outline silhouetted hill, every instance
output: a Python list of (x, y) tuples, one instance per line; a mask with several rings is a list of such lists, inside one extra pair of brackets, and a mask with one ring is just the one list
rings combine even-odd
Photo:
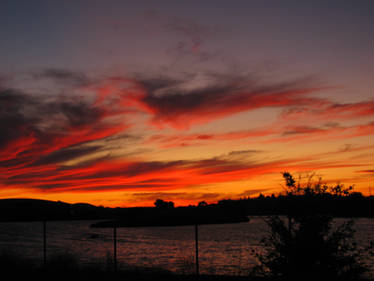
[(150, 207), (120, 208), (109, 208), (99, 207), (84, 203), (72, 204), (57, 201), (52, 201), (32, 199), (0, 199), (0, 221), (24, 221), (47, 220), (54, 220), (101, 219), (105, 221), (96, 225), (100, 227), (123, 226), (153, 226), (180, 225), (222, 223), (230, 223), (248, 221), (247, 217), (242, 211), (235, 207), (228, 208), (214, 204), (203, 207), (180, 207), (176, 208)]
[(93, 219), (104, 218), (109, 216), (107, 208), (98, 207), (85, 203), (71, 204), (58, 201), (53, 201), (33, 199), (0, 199), (0, 221), (11, 221), (48, 220), (58, 220), (81, 219)]

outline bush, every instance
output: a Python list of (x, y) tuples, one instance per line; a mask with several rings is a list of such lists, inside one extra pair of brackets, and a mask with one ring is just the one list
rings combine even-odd
[[(333, 216), (318, 213), (315, 208), (306, 209), (301, 206), (293, 206), (289, 208), (286, 217), (270, 216), (265, 220), (270, 229), (268, 235), (262, 242), (265, 252), (255, 254), (259, 261), (259, 265), (255, 269), (255, 273), (278, 278), (296, 279), (297, 278), (301, 280), (321, 278), (330, 279), (357, 279), (365, 270), (365, 266), (360, 260), (360, 253), (355, 242), (354, 237), (353, 221), (350, 220), (336, 227), (333, 227)], [(296, 182), (288, 172), (283, 174), (286, 184), (286, 188), (290, 189), (289, 196), (293, 196), (295, 191), (307, 194), (298, 183), (296, 187)]]
[(284, 219), (277, 216), (272, 216), (267, 219), (267, 223), (270, 228), (269, 235), (262, 241), (266, 252), (263, 254), (256, 254), (261, 264), (256, 269), (259, 273), (276, 277), (314, 278), (321, 277), (332, 279), (340, 278), (349, 279), (353, 279), (358, 277), (365, 271), (365, 267), (360, 261), (360, 254), (355, 243), (354, 238), (353, 221), (349, 221), (339, 226), (335, 229), (332, 229), (332, 217), (324, 215), (319, 215), (314, 215), (304, 216)]

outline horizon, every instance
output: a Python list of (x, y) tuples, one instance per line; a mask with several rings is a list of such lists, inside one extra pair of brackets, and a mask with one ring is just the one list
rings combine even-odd
[[(123, 205), (119, 206), (113, 206), (97, 205), (86, 202), (81, 201), (73, 202), (67, 202), (59, 200), (52, 200), (36, 198), (26, 197), (18, 197), (4, 198), (0, 198), (0, 200), (26, 200), (45, 201), (57, 203), (72, 204), (87, 204), (91, 205), (95, 207), (112, 208), (143, 208), (156, 207), (156, 201), (159, 200), (166, 202), (173, 202), (173, 208), (183, 207), (198, 207), (200, 202), (204, 202), (208, 205), (216, 205), (223, 201), (233, 201), (248, 200), (257, 199), (262, 196), (265, 198), (276, 198), (284, 196), (288, 196), (287, 191), (284, 186), (284, 190), (277, 193), (266, 194), (260, 193), (255, 196), (251, 196), (235, 198), (223, 198), (219, 200), (214, 202), (210, 202), (202, 201), (191, 202), (187, 205), (176, 205), (173, 201), (166, 198), (158, 198), (151, 204), (147, 205), (127, 206)], [(364, 198), (369, 198), (374, 197), (373, 194), (365, 195), (360, 192), (355, 191), (353, 185), (351, 190), (350, 187), (347, 189), (348, 193), (344, 195), (345, 186), (341, 185), (342, 189), (342, 193), (337, 197), (340, 198), (350, 196), (358, 194)], [(330, 189), (334, 186), (331, 186), (322, 194), (334, 195)], [(304, 197), (306, 195), (302, 193), (294, 195)], [(300, 182), (302, 188), (308, 187), (304, 184), (303, 186)], [(313, 185), (315, 186), (317, 182), (314, 182)]]
[(187, 206), (203, 201), (211, 203), (230, 198), (275, 194), (282, 191), (282, 172), (287, 171), (306, 180), (310, 174), (328, 184), (354, 185), (356, 191), (368, 197), (374, 184), (374, 81), (371, 76), (374, 71), (374, 38), (372, 34), (374, 2), (314, 1), (308, 4), (293, 0), (264, 2), (260, 1), (203, 1), (176, 2), (169, 0), (133, 3), (129, 1), (92, 1), (78, 0), (73, 3), (51, 2), (43, 0), (27, 1), (4, 1), (0, 5), (0, 26), (3, 44), (0, 54), (0, 193), (0, 199), (22, 197), (71, 203), (83, 202), (97, 206), (116, 207), (152, 206), (157, 198), (172, 201), (178, 206)]

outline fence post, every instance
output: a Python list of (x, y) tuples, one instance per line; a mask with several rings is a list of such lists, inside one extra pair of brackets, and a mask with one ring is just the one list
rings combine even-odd
[(114, 269), (115, 273), (117, 270), (117, 229), (115, 225), (113, 228), (113, 255)]
[(198, 277), (199, 273), (199, 253), (198, 236), (198, 224), (195, 224), (195, 248), (196, 254), (195, 252), (196, 258), (196, 274)]
[(46, 229), (47, 221), (45, 220), (43, 220), (43, 266), (45, 269), (47, 261), (46, 245), (47, 241), (45, 240), (47, 239), (46, 234)]

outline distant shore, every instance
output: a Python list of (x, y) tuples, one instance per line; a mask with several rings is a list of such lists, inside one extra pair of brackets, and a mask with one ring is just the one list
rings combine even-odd
[(213, 215), (207, 216), (203, 214), (199, 217), (195, 214), (188, 215), (188, 213), (181, 216), (170, 214), (161, 215), (155, 216), (146, 216), (138, 217), (126, 218), (115, 220), (110, 220), (102, 221), (92, 224), (91, 227), (101, 228), (112, 227), (144, 227), (177, 226), (217, 224), (225, 224), (245, 222), (249, 222), (248, 216), (211, 216)]
[(52, 220), (100, 220), (105, 221), (100, 226), (145, 226), (180, 225), (220, 223), (230, 223), (246, 221), (247, 216), (286, 215), (291, 209), (301, 213), (311, 211), (330, 215), (334, 217), (374, 217), (374, 196), (363, 196), (358, 193), (353, 193), (347, 196), (338, 196), (330, 194), (326, 194), (309, 196), (305, 195), (287, 196), (282, 195), (276, 196), (259, 196), (255, 198), (245, 198), (237, 200), (222, 200), (214, 204), (200, 204), (196, 206), (176, 207), (167, 204), (173, 202), (164, 202), (166, 206), (119, 208), (113, 208), (97, 206), (85, 203), (71, 204), (59, 201), (54, 201), (31, 199), (0, 199), (0, 221), (29, 221)]

